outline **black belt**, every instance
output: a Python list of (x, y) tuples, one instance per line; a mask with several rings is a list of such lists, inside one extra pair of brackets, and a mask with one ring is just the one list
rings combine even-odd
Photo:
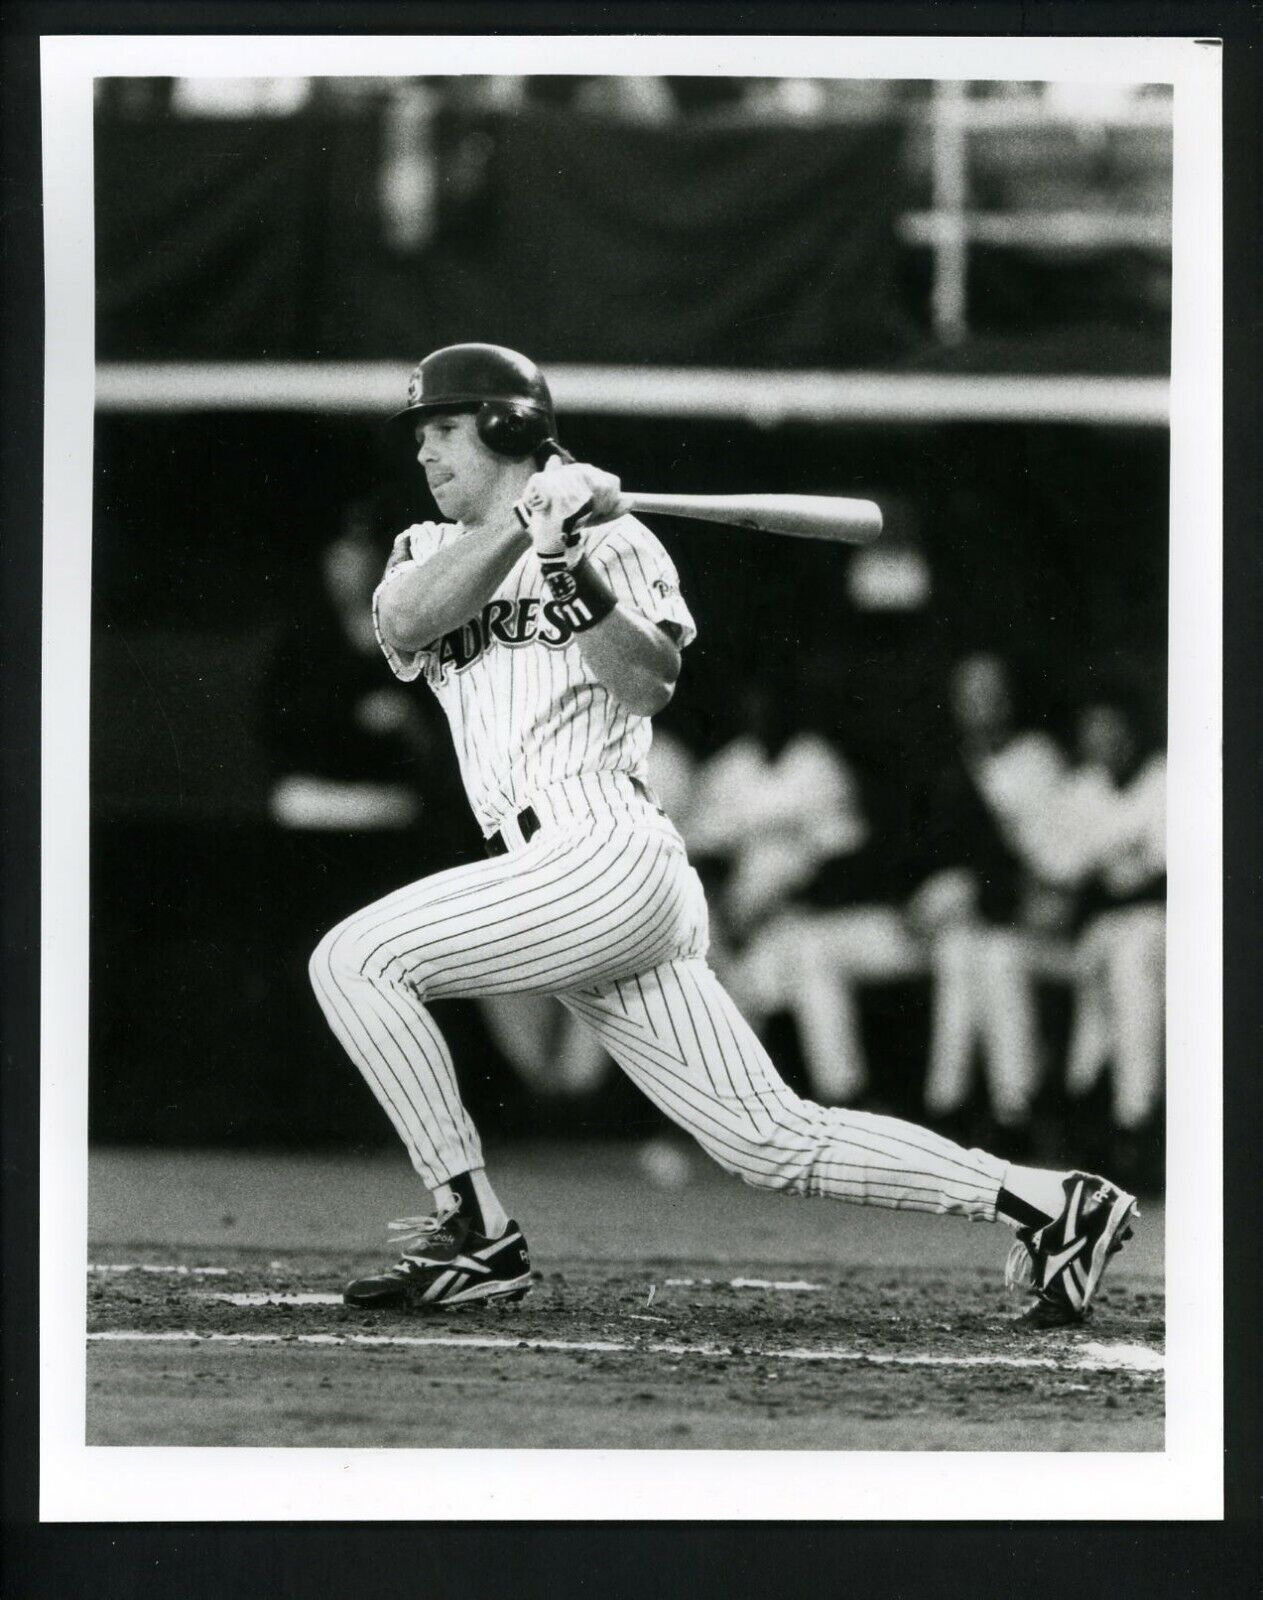
[[(516, 822), (524, 842), (528, 842), (539, 830), (541, 825), (534, 808), (528, 805), (516, 817)], [(488, 856), (498, 856), (508, 853), (509, 847), (501, 831), (497, 830), (485, 840), (485, 848)], [(632, 776), (630, 781), (634, 789), (653, 805), (660, 814), (665, 815), (651, 792), (641, 780)]]
[[(540, 829), (540, 823), (534, 808), (528, 805), (517, 816), (515, 820), (524, 842), (528, 842)], [(488, 856), (498, 856), (508, 853), (509, 847), (501, 831), (498, 830), (485, 840), (485, 846)]]

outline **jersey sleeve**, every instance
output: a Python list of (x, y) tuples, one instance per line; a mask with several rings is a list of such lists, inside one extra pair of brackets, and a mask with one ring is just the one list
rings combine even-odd
[(412, 525), (401, 538), (407, 540), (406, 551), (400, 556), (398, 540), (384, 574), (373, 595), (372, 608), (375, 637), (394, 675), (403, 682), (413, 682), (423, 670), (427, 648), (414, 651), (398, 650), (386, 641), (381, 630), (379, 615), (380, 597), (388, 586), (406, 572), (414, 571), (434, 554), (443, 542), (443, 527), (432, 523)]
[(696, 636), (696, 624), (680, 592), (678, 573), (666, 550), (651, 530), (634, 518), (624, 516), (608, 526), (589, 548), (589, 558), (607, 580), (618, 599), (627, 603), (654, 623), (673, 623), (680, 631), (678, 643), (684, 649)]

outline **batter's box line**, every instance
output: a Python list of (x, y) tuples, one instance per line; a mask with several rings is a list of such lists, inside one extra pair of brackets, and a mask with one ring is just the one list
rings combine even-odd
[(230, 1268), (220, 1266), (190, 1266), (181, 1264), (113, 1263), (88, 1263), (87, 1268), (88, 1275), (117, 1275), (137, 1272), (159, 1275), (190, 1276), (229, 1276)]
[[(200, 1292), (193, 1298), (245, 1308), (269, 1306), (311, 1307), (316, 1306), (339, 1306), (345, 1303), (342, 1293), (325, 1291), (278, 1291), (251, 1290), (247, 1291)], [(718, 1281), (718, 1286), (744, 1290), (764, 1290), (775, 1292), (824, 1291), (825, 1285), (752, 1279), (734, 1279), (727, 1281)], [(668, 1280), (669, 1283), (712, 1284), (712, 1280)], [(656, 1285), (651, 1285), (646, 1307), (653, 1303)]]
[[(171, 1331), (110, 1330), (87, 1334), (89, 1342), (125, 1344), (197, 1344), (236, 1347), (260, 1345), (296, 1345), (326, 1347), (433, 1348), (535, 1352), (629, 1354), (734, 1359), (735, 1351), (729, 1346), (650, 1341), (519, 1339), (474, 1335), (428, 1335), (200, 1333), (193, 1330)], [(1082, 1372), (1111, 1371), (1157, 1375), (1165, 1371), (1164, 1354), (1145, 1346), (1086, 1342), (1070, 1351), (1046, 1356), (985, 1354), (951, 1356), (936, 1353), (900, 1354), (831, 1348), (743, 1349), (741, 1355), (765, 1361), (792, 1363), (848, 1363), (898, 1367), (964, 1369), (995, 1367), (1008, 1369)]]

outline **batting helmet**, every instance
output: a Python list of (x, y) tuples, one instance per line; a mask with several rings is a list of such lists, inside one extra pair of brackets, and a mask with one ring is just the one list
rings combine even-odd
[(550, 391), (540, 370), (527, 358), (509, 349), (488, 344), (468, 343), (444, 347), (423, 359), (410, 376), (407, 394), (408, 404), (391, 421), (452, 412), (473, 412), (479, 436), (491, 451), (518, 460), (537, 454), (547, 442), (555, 442), (556, 422)]

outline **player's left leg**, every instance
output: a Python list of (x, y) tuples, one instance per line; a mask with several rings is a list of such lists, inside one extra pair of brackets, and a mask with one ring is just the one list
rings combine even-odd
[(1133, 1198), (1089, 1175), (1021, 1167), (896, 1118), (815, 1105), (794, 1095), (703, 960), (672, 961), (639, 977), (564, 995), (564, 1002), (596, 1031), (612, 1055), (659, 1108), (694, 1136), (714, 1159), (752, 1185), (872, 1205), (1010, 1222), (1034, 1264), (1033, 1288), (1045, 1308), (1068, 1319), (1084, 1315), (1107, 1260), (1126, 1234), (1134, 1207)]
[(678, 871), (679, 846), (657, 833), (627, 829), (543, 838), (530, 849), (456, 868), (410, 884), (349, 916), (321, 940), (309, 964), (313, 987), (331, 1027), (378, 1097), (406, 1144), (415, 1168), (432, 1190), (483, 1162), (478, 1135), (461, 1100), (451, 1056), (428, 1006), (433, 999), (548, 992), (659, 960), (688, 904), (691, 887)]

